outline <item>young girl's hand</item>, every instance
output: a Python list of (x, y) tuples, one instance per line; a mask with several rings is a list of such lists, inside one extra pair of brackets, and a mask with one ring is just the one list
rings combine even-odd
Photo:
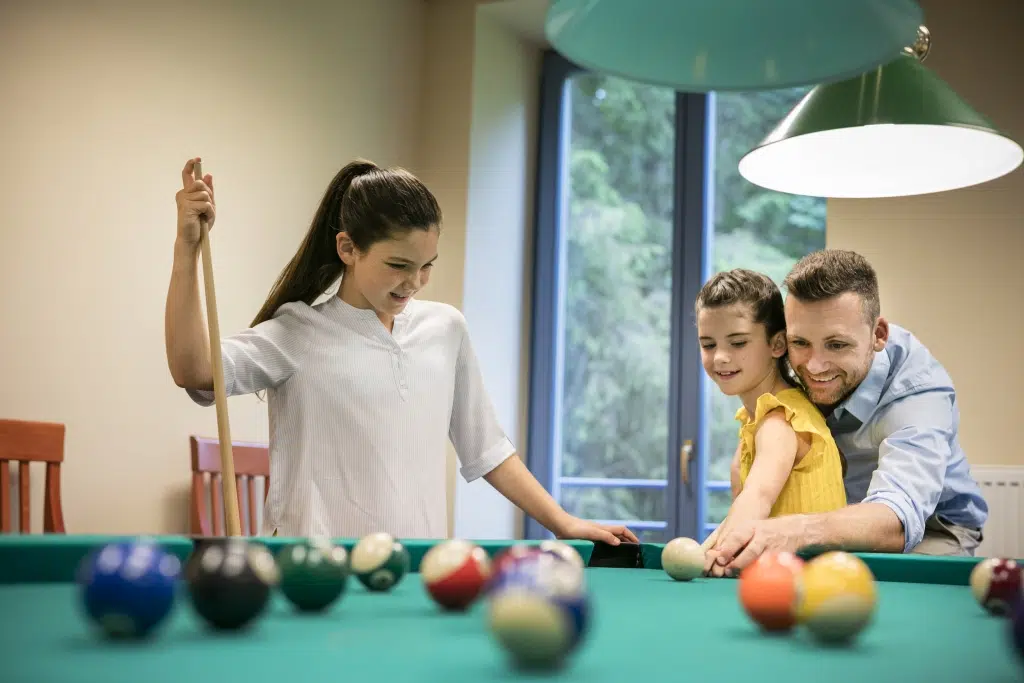
[(558, 532), (558, 537), (564, 539), (573, 539), (597, 541), (602, 541), (614, 546), (623, 541), (639, 544), (639, 540), (632, 531), (622, 525), (604, 525), (591, 522), (574, 517), (570, 517)]
[(177, 238), (188, 245), (198, 245), (200, 238), (200, 217), (204, 217), (211, 229), (215, 221), (216, 208), (213, 190), (213, 175), (205, 174), (202, 180), (195, 180), (193, 176), (195, 165), (200, 159), (194, 158), (188, 160), (182, 170), (182, 189), (176, 193), (177, 213)]

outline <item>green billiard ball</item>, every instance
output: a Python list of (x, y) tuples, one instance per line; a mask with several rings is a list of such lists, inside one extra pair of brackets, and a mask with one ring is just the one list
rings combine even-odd
[(400, 582), (410, 568), (410, 557), (406, 548), (389, 534), (384, 532), (378, 532), (362, 537), (353, 548), (350, 559), (350, 570), (367, 589), (376, 592), (388, 591)]
[(277, 563), (281, 574), (280, 588), (285, 597), (299, 610), (305, 612), (320, 612), (332, 605), (344, 593), (349, 573), (345, 548), (323, 539), (309, 539), (286, 547), (279, 554)]

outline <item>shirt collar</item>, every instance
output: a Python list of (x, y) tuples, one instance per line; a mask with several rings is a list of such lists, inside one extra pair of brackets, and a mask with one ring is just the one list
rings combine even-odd
[(834, 414), (837, 419), (842, 417), (843, 412), (849, 413), (863, 423), (867, 421), (880, 401), (883, 389), (890, 370), (891, 363), (888, 353), (884, 349), (876, 353), (866, 376), (858, 386), (836, 409)]

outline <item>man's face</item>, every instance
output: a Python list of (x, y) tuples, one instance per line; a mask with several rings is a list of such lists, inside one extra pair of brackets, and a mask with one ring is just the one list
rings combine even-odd
[(812, 402), (823, 407), (832, 407), (850, 395), (867, 375), (876, 352), (884, 349), (888, 334), (888, 325), (884, 318), (868, 321), (861, 296), (850, 291), (828, 300), (813, 302), (802, 301), (790, 294), (785, 303), (785, 311), (790, 362), (804, 383)]

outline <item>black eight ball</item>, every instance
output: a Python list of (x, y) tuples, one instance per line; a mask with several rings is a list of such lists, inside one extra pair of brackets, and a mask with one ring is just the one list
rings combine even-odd
[(234, 630), (244, 628), (262, 613), (269, 602), (272, 590), (278, 585), (280, 574), (273, 556), (265, 546), (238, 538), (201, 540), (185, 565), (184, 575), (192, 605), (200, 617), (213, 628), (220, 630)]

